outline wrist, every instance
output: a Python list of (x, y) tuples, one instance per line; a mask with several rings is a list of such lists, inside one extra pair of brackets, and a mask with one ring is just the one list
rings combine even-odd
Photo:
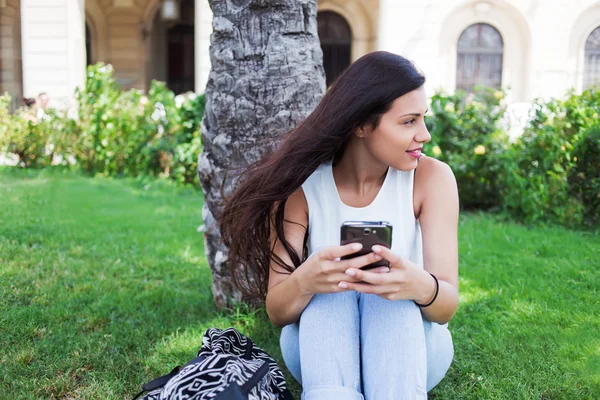
[(428, 304), (434, 297), (436, 293), (436, 282), (432, 275), (428, 272), (423, 269), (421, 271), (421, 282), (420, 286), (419, 295), (413, 300), (419, 304)]
[(295, 286), (299, 293), (303, 296), (308, 296), (312, 295), (308, 289), (304, 287), (302, 273), (298, 270), (300, 269), (298, 268), (291, 274), (290, 279), (292, 279), (295, 284)]

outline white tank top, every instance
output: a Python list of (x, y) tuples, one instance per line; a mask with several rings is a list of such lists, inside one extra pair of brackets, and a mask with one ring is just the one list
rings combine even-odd
[(351, 207), (341, 201), (335, 182), (330, 161), (319, 166), (302, 185), (303, 190), (308, 206), (309, 222), (308, 233), (308, 252), (309, 256), (322, 247), (340, 244), (340, 226), (345, 221), (389, 221), (392, 225), (392, 251), (414, 262), (419, 266), (423, 267), (422, 242), (420, 224), (414, 217), (413, 194), (414, 170), (408, 171), (402, 171), (389, 167), (383, 184), (374, 200), (366, 207)]

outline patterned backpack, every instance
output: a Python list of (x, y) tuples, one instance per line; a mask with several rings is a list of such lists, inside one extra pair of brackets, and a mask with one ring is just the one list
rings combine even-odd
[(252, 343), (250, 339), (232, 327), (224, 330), (211, 328), (205, 332), (198, 355), (183, 367), (177, 367), (170, 373), (143, 385), (142, 390), (133, 400), (147, 392), (140, 400), (294, 400), (286, 385), (284, 375), (270, 355)]

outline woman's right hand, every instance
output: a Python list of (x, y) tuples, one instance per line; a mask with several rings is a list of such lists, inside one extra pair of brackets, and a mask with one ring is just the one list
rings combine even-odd
[[(338, 287), (339, 281), (354, 282), (361, 281), (357, 279), (352, 279), (344, 272), (349, 268), (360, 268), (375, 262), (381, 260), (381, 256), (375, 253), (371, 252), (365, 255), (346, 260), (340, 260), (341, 257), (355, 253), (363, 247), (360, 243), (353, 243), (341, 246), (331, 246), (320, 249), (309, 258), (293, 272), (297, 275), (298, 282), (301, 292), (305, 294), (330, 293), (346, 291), (349, 290)], [(384, 273), (389, 272), (389, 268), (385, 267), (381, 267), (371, 271)]]

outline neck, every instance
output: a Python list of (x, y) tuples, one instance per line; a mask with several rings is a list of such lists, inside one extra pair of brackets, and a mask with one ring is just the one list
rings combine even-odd
[(373, 189), (373, 186), (380, 187), (383, 183), (389, 166), (381, 162), (375, 158), (358, 138), (352, 138), (339, 161), (333, 168), (335, 180), (338, 185), (348, 187), (351, 191), (361, 195)]

